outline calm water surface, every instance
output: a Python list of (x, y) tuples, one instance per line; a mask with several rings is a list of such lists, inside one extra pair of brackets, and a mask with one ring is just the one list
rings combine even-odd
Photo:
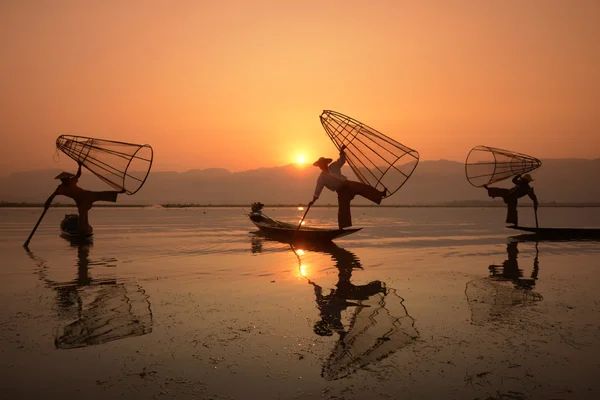
[[(354, 224), (365, 228), (328, 246), (292, 246), (259, 236), (241, 208), (180, 209), (95, 209), (89, 215), (96, 234), (91, 244), (73, 244), (58, 236), (58, 224), (68, 209), (50, 209), (26, 252), (22, 245), (40, 215), (41, 209), (0, 209), (0, 367), (0, 398), (83, 398), (288, 399), (401, 399), (600, 399), (600, 290), (600, 242), (535, 242), (503, 227), (505, 210), (498, 208), (354, 208)], [(539, 210), (540, 226), (600, 227), (600, 208), (543, 208)], [(336, 223), (336, 208), (311, 208), (306, 224), (331, 225)], [(282, 208), (264, 210), (270, 217), (290, 222), (298, 221), (303, 211)], [(519, 212), (524, 225), (534, 225), (532, 208)]]

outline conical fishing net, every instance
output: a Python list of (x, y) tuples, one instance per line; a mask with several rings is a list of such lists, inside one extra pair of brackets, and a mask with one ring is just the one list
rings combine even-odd
[(418, 164), (419, 158), (418, 152), (392, 139), (372, 128), (352, 118), (334, 111), (326, 110), (320, 116), (321, 123), (329, 136), (338, 149), (345, 145), (345, 151), (348, 163), (361, 183), (367, 184), (379, 190), (387, 189), (389, 196), (395, 193), (409, 178)]
[(471, 313), (471, 322), (476, 325), (484, 325), (485, 323), (510, 319), (512, 312), (520, 307), (542, 300), (543, 298), (540, 294), (534, 291), (529, 287), (525, 288), (513, 282), (488, 277), (472, 280), (466, 283), (465, 293)]
[(465, 165), (465, 170), (467, 179), (474, 187), (480, 187), (504, 180), (512, 177), (532, 171), (540, 167), (542, 163), (539, 159), (523, 154), (501, 149), (484, 146), (476, 146), (469, 152)]
[(323, 377), (328, 380), (335, 380), (346, 376), (368, 365), (381, 360), (398, 350), (406, 346), (420, 335), (414, 326), (415, 321), (408, 313), (403, 303), (404, 299), (397, 295), (393, 289), (389, 289), (387, 294), (378, 294), (366, 300), (359, 301), (360, 305), (356, 309), (347, 331), (337, 342), (322, 370)]
[(61, 135), (56, 139), (56, 147), (76, 161), (81, 163), (99, 178), (117, 190), (125, 189), (127, 194), (131, 195), (137, 192), (144, 184), (150, 171), (153, 160), (153, 151), (151, 145), (141, 145), (79, 136)]
[(69, 349), (100, 344), (129, 337), (140, 336), (152, 332), (152, 314), (148, 300), (148, 296), (142, 288), (137, 285), (118, 284), (110, 285), (96, 285), (80, 287), (77, 292), (82, 308), (78, 319), (58, 331), (55, 340), (55, 347), (63, 349)]
[[(404, 304), (404, 299), (398, 295), (395, 289), (387, 288), (381, 281), (373, 281), (364, 285), (354, 285), (351, 280), (353, 270), (362, 268), (359, 258), (353, 253), (330, 242), (329, 244), (317, 243), (308, 244), (303, 248), (307, 251), (322, 252), (330, 255), (338, 272), (338, 282), (329, 294), (324, 294), (321, 287), (308, 280), (321, 295), (316, 297), (321, 319), (331, 332), (337, 332), (339, 337), (329, 357), (322, 367), (322, 376), (328, 380), (336, 380), (349, 375), (358, 370), (383, 359), (409, 344), (420, 335), (415, 326), (415, 321), (409, 314)], [(302, 257), (306, 251), (291, 247), (298, 261), (299, 275), (306, 277)], [(354, 308), (346, 323), (341, 322), (342, 312), (349, 308)]]

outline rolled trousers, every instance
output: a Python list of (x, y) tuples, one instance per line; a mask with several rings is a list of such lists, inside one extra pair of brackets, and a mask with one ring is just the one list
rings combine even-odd
[(379, 205), (383, 197), (383, 193), (369, 185), (358, 182), (348, 180), (344, 182), (341, 188), (337, 190), (338, 196), (338, 220), (339, 228), (341, 229), (352, 226), (350, 203), (353, 198), (358, 195), (368, 199)]

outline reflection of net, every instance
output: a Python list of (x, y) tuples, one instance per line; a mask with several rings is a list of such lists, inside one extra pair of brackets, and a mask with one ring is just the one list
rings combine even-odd
[(320, 117), (321, 122), (327, 133), (339, 150), (344, 144), (348, 163), (359, 180), (364, 183), (380, 190), (387, 189), (389, 192), (388, 196), (396, 192), (408, 179), (418, 164), (419, 155), (417, 151), (407, 147), (366, 125), (354, 119), (334, 111), (325, 110)]
[(129, 337), (144, 335), (152, 331), (152, 315), (148, 298), (144, 290), (136, 285), (118, 284), (90, 286), (80, 289), (79, 293), (83, 307), (78, 320), (64, 327), (57, 335), (55, 339), (55, 347), (63, 349), (68, 349), (89, 346)]
[(513, 281), (501, 279), (489, 278), (480, 278), (468, 282), (466, 286), (465, 293), (469, 307), (471, 311), (471, 320), (474, 324), (481, 325), (487, 322), (501, 320), (507, 317), (514, 306), (523, 305), (544, 299), (539, 293), (532, 291), (530, 287), (522, 287)]
[(341, 335), (322, 371), (323, 377), (329, 380), (336, 380), (348, 375), (357, 370), (382, 359), (408, 344), (419, 335), (414, 326), (414, 319), (408, 315), (407, 311), (403, 304), (403, 300), (393, 289), (388, 291), (388, 295), (380, 294), (373, 296), (367, 300), (361, 301), (352, 318), (347, 333)]
[(520, 174), (526, 173), (541, 167), (541, 161), (533, 157), (523, 154), (505, 150), (484, 146), (475, 146), (469, 153), (465, 165), (465, 170), (467, 179), (474, 187), (480, 187), (504, 180)]
[(125, 189), (127, 194), (134, 194), (142, 187), (150, 171), (153, 160), (153, 151), (150, 145), (142, 145), (78, 136), (62, 135), (57, 138), (56, 147), (76, 161), (81, 163), (103, 181), (118, 190)]

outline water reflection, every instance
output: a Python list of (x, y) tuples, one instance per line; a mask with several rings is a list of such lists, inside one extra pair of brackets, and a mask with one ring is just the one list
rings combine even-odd
[[(382, 282), (378, 280), (363, 284), (356, 284), (352, 282), (353, 271), (363, 268), (359, 259), (355, 254), (332, 243), (325, 245), (304, 245), (302, 249), (290, 247), (297, 257), (299, 273), (305, 278), (314, 291), (316, 307), (319, 314), (313, 328), (315, 334), (321, 336), (337, 336), (337, 341), (328, 358), (322, 365), (321, 376), (328, 380), (340, 379), (383, 359), (411, 343), (419, 334), (415, 327), (415, 321), (409, 314), (404, 304), (404, 299), (397, 294), (396, 290), (388, 287)], [(308, 275), (308, 267), (305, 263), (311, 253), (324, 253), (330, 255), (338, 272), (337, 281), (333, 288), (325, 288)], [(252, 242), (252, 250), (263, 247), (257, 243), (266, 239), (256, 237)]]
[(518, 249), (518, 241), (510, 241), (507, 245), (507, 259), (500, 265), (489, 265), (490, 276), (499, 280), (505, 280), (510, 281), (517, 287), (528, 290), (533, 288), (537, 279), (539, 270), (539, 251), (537, 242), (535, 245), (536, 254), (533, 263), (533, 268), (529, 278), (524, 277), (523, 270), (519, 268), (518, 259), (519, 250)]
[(535, 254), (531, 274), (527, 277), (519, 266), (518, 257), (519, 253), (518, 246), (519, 240), (510, 240), (506, 246), (507, 258), (501, 265), (493, 264), (489, 266), (490, 277), (477, 279), (467, 282), (465, 292), (471, 312), (471, 319), (474, 324), (483, 324), (487, 322), (501, 320), (507, 318), (514, 307), (527, 305), (542, 300), (542, 295), (534, 291), (539, 271), (539, 255), (538, 244), (535, 242)]
[(251, 252), (252, 254), (261, 253), (263, 250), (263, 238), (259, 236), (253, 235), (251, 238)]
[(55, 292), (55, 304), (58, 321), (72, 321), (62, 326), (55, 332), (55, 347), (62, 349), (68, 349), (96, 345), (125, 338), (144, 335), (152, 331), (152, 312), (148, 296), (140, 285), (132, 282), (120, 282), (115, 278), (93, 278), (90, 273), (90, 266), (99, 267), (114, 267), (117, 260), (113, 258), (94, 260), (90, 259), (91, 242), (71, 243), (77, 249), (77, 274), (74, 280), (63, 282), (55, 281), (49, 278), (49, 268), (47, 263), (29, 252), (30, 257), (39, 265), (38, 275), (45, 285)]

